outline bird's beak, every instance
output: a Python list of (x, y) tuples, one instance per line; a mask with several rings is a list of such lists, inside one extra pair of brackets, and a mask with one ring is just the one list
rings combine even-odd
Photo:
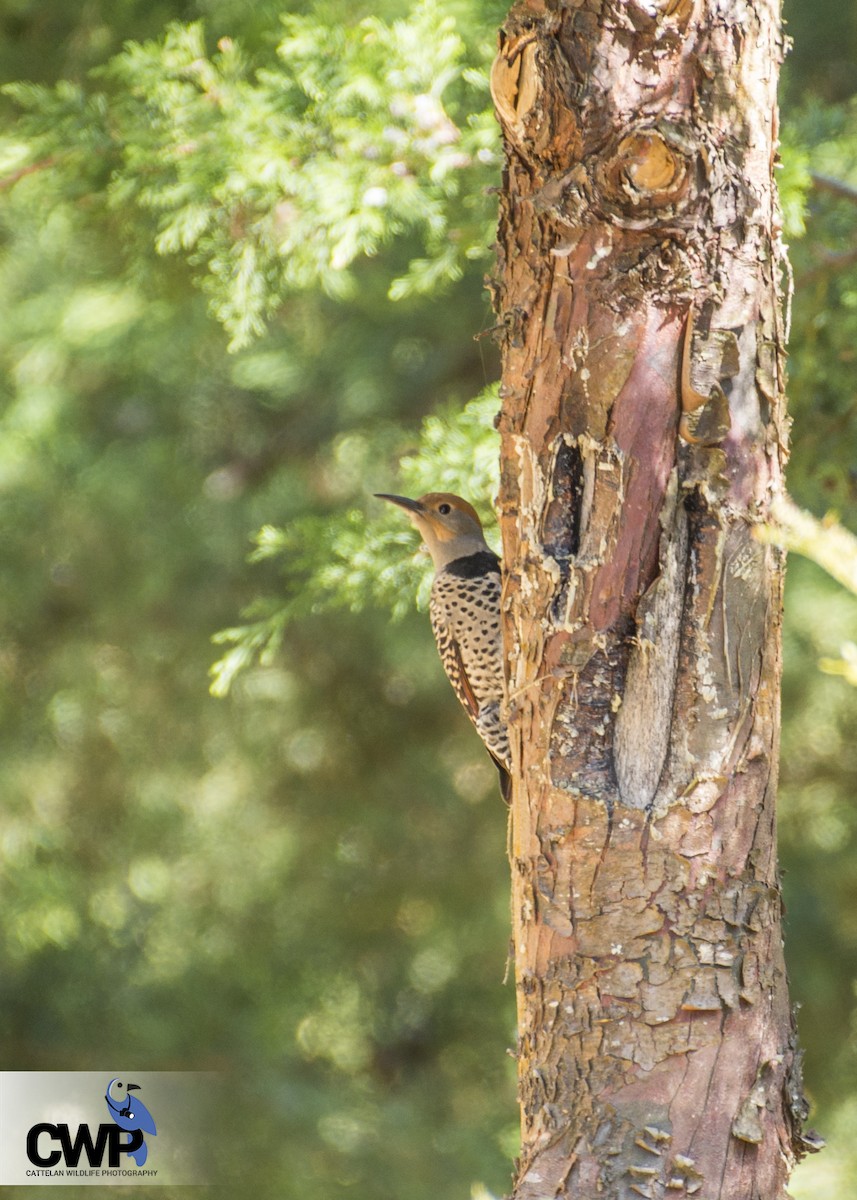
[(405, 497), (388, 494), (375, 494), (376, 498), (383, 499), (396, 505), (410, 512), (421, 515), (425, 512), (423, 506), (417, 501)]
[(140, 1085), (132, 1084), (134, 1083), (130, 1083), (126, 1085), (126, 1091), (137, 1090), (141, 1090)]

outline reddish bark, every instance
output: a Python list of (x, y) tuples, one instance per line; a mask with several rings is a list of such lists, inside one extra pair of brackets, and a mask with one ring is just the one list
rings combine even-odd
[(803, 1108), (782, 952), (775, 830), (782, 562), (752, 536), (782, 485), (784, 433), (779, 225), (772, 174), (776, 134), (775, 83), (783, 45), (776, 0), (522, 0), (504, 25), (492, 82), (507, 149), (497, 296), (504, 332), (501, 517), (508, 574), (505, 598), (510, 720), (516, 769), (511, 846), (523, 1142), (515, 1198), (681, 1196), (778, 1200), (797, 1152)]

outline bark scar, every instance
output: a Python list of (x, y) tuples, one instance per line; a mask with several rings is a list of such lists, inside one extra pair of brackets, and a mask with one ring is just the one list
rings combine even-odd
[[(692, 384), (692, 349), (694, 329), (695, 305), (691, 299), (686, 318), (683, 343), (680, 382), (680, 397), (681, 413), (678, 430), (679, 436), (689, 444), (708, 448), (721, 444), (728, 431), (728, 406), (722, 390), (717, 384), (709, 395), (703, 395)], [(701, 433), (699, 418), (695, 415), (710, 404), (714, 411), (714, 428), (708, 433)], [(725, 429), (720, 426), (724, 408), (726, 418)]]

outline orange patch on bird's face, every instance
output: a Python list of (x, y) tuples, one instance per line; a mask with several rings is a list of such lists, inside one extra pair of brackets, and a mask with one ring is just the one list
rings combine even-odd
[(448, 542), (460, 536), (460, 532), (449, 528), (443, 523), (441, 516), (433, 519), (429, 518), (430, 525), (435, 538), (440, 542)]

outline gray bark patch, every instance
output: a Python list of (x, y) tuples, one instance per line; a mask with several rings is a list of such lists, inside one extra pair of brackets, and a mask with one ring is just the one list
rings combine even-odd
[(614, 751), (620, 802), (627, 807), (645, 809), (651, 806), (660, 780), (669, 749), (680, 637), (679, 633), (685, 595), (688, 544), (687, 515), (683, 505), (677, 503), (677, 479), (673, 471), (661, 515), (660, 575), (640, 600), (637, 617), (637, 636), (630, 655), (622, 703), (616, 717)]

